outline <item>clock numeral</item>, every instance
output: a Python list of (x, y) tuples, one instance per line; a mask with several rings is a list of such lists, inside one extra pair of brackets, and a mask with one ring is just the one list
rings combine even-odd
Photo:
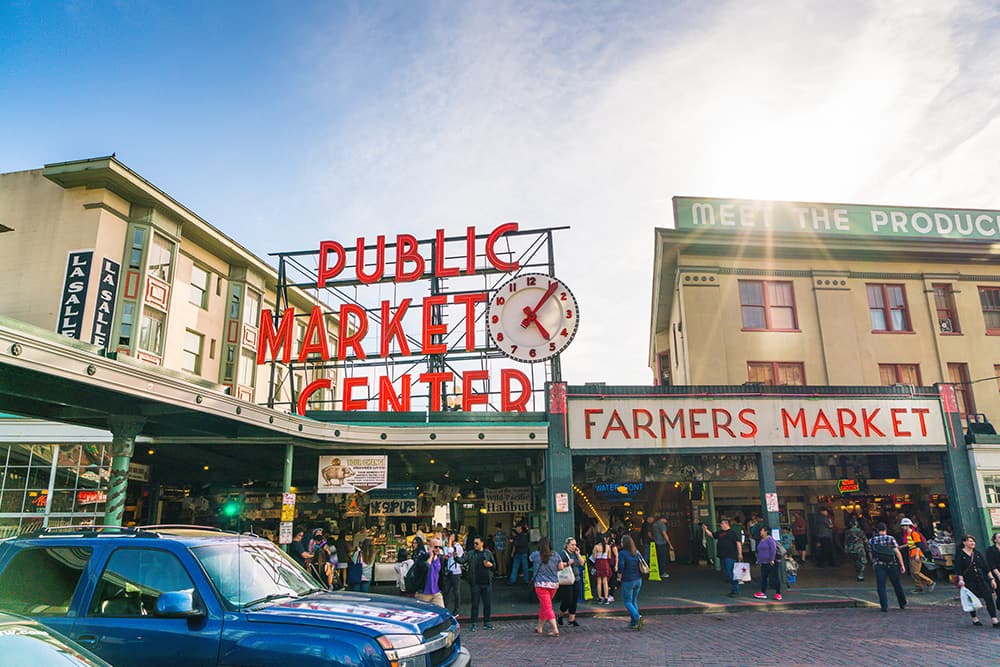
[(537, 350), (534, 348), (532, 348), (529, 352), (529, 357), (534, 358), (535, 358), (537, 354)]
[(562, 301), (566, 301), (568, 297), (566, 292), (561, 292), (560, 295), (560, 300)]
[(496, 339), (498, 342), (502, 342), (504, 340), (504, 336), (502, 332), (498, 332), (496, 335)]
[(572, 309), (567, 309), (566, 314), (566, 318), (568, 319), (572, 319), (573, 315), (573, 313)]
[(563, 328), (561, 332), (561, 335), (564, 337), (568, 337), (568, 332), (566, 328)]
[(517, 283), (518, 282), (511, 282), (508, 287), (508, 292), (512, 293), (516, 292), (518, 288)]
[(499, 321), (499, 316), (497, 315), (492, 315), (491, 317), (491, 321), (493, 324), (497, 324)]
[(556, 350), (556, 346), (555, 343), (551, 342), (549, 344), (549, 351), (554, 351)]
[(505, 304), (505, 298), (502, 296), (498, 296), (495, 301), (496, 306), (501, 306)]
[(516, 345), (511, 345), (511, 354), (515, 354), (518, 348), (518, 346)]
[(526, 278), (527, 282), (527, 286), (536, 286), (537, 282), (537, 278), (535, 277), (528, 277)]

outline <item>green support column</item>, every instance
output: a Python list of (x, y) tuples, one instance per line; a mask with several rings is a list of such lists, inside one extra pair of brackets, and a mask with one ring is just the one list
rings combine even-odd
[(773, 529), (780, 527), (780, 515), (778, 511), (767, 511), (766, 494), (771, 492), (777, 496), (775, 473), (772, 450), (762, 449), (759, 454), (758, 472), (760, 493), (761, 512), (768, 526)]
[[(549, 384), (547, 393), (548, 445), (545, 456), (546, 474), (546, 498), (548, 525), (548, 536), (554, 546), (561, 546), (564, 539), (574, 535), (575, 531), (574, 509), (575, 503), (572, 474), (572, 455), (567, 441), (566, 424), (566, 384), (554, 382)], [(556, 497), (557, 493), (565, 493), (568, 500), (568, 512), (556, 512)]]
[[(283, 492), (290, 493), (292, 485), (292, 473), (294, 457), (294, 445), (291, 441), (285, 444), (285, 450), (283, 468)], [(286, 544), (280, 546), (288, 554), (290, 545)]]
[[(985, 526), (977, 507), (975, 492), (977, 482), (971, 466), (967, 446), (963, 439), (957, 442), (949, 442), (945, 457), (945, 482), (956, 541), (963, 534), (975, 535), (980, 545), (990, 544), (990, 528)], [(945, 432), (953, 433), (962, 438), (962, 426), (960, 416), (955, 414), (945, 414), (945, 419), (951, 421), (951, 428)]]
[(143, 429), (146, 418), (130, 416), (109, 416), (108, 422), (112, 435), (111, 451), (112, 457), (104, 524), (111, 526), (121, 526), (125, 507), (129, 465), (134, 451), (135, 438)]
[[(718, 523), (714, 495), (713, 482), (705, 482), (705, 490), (709, 513), (708, 522), (709, 528), (714, 531), (718, 529)], [(716, 545), (716, 541), (710, 538), (705, 540), (707, 554), (710, 560), (713, 563), (716, 570), (721, 570), (721, 564), (717, 558)]]

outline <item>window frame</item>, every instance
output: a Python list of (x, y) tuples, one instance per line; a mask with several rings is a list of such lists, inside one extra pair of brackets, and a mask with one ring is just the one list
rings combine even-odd
[[(751, 367), (763, 367), (770, 366), (771, 372), (772, 382), (767, 383), (758, 383), (768, 386), (807, 386), (804, 362), (780, 361), (747, 361), (747, 372), (748, 382), (758, 384), (756, 381), (750, 380), (750, 373)], [(772, 380), (779, 378), (779, 370), (783, 367), (798, 367), (802, 380), (802, 385), (778, 384)]]
[[(152, 613), (155, 608), (156, 599), (164, 593), (191, 588), (197, 590), (190, 572), (178, 555), (169, 549), (135, 546), (123, 546), (114, 549), (109, 555), (94, 586), (86, 608), (86, 616), (90, 618), (135, 618), (154, 619), (159, 617)], [(190, 585), (181, 589), (154, 589), (148, 585), (148, 579), (139, 583), (127, 580), (122, 588), (128, 591), (130, 585), (134, 588), (132, 592), (137, 593), (142, 597), (152, 597), (146, 591), (159, 590), (159, 594), (152, 600), (147, 614), (105, 614), (101, 611), (96, 611), (101, 604), (101, 598), (105, 592), (104, 581), (110, 567), (115, 564), (116, 557), (128, 557), (134, 554), (138, 555), (140, 566), (144, 554), (155, 554), (159, 556), (169, 556), (184, 575)], [(147, 567), (139, 567), (149, 578), (149, 572), (160, 572), (161, 568)]]
[(969, 364), (964, 362), (948, 362), (947, 367), (949, 381), (952, 385), (958, 401), (961, 415), (963, 420), (967, 419), (969, 415), (973, 415), (977, 414), (974, 394), (971, 385), (971, 376), (969, 370)]
[[(164, 340), (166, 333), (166, 314), (156, 309), (148, 307), (144, 308), (140, 317), (137, 345), (138, 349), (157, 355), (162, 355)], [(152, 329), (147, 327), (147, 322), (158, 322), (159, 325), (156, 338), (156, 343), (155, 347), (151, 347), (147, 346)]]
[[(192, 265), (192, 273), (190, 283), (189, 302), (197, 306), (202, 309), (208, 309), (208, 304), (211, 280), (211, 272), (203, 268), (196, 264)], [(204, 278), (200, 283), (196, 282), (196, 272), (200, 272)]]
[[(182, 352), (180, 368), (184, 371), (197, 375), (201, 375), (202, 362), (204, 354), (204, 335), (189, 329), (185, 329), (184, 342), (182, 346)], [(192, 341), (192, 337), (196, 338), (198, 343), (198, 347), (197, 351), (188, 350), (188, 343)], [(193, 358), (194, 362), (194, 368), (187, 367), (186, 363), (189, 358)]]
[(895, 382), (891, 385), (882, 385), (885, 386), (895, 386), (896, 384), (909, 385), (910, 383), (903, 381), (901, 371), (905, 368), (911, 368), (915, 370), (917, 379), (915, 386), (923, 386), (922, 381), (922, 376), (919, 363), (879, 363), (878, 366), (880, 373), (880, 381), (881, 379), (881, 370), (891, 368), (895, 376)]
[[(962, 333), (955, 301), (955, 293), (952, 284), (948, 283), (931, 283), (932, 291), (940, 335), (958, 335)], [(944, 320), (950, 321), (950, 329), (946, 331), (941, 325)]]
[[(899, 283), (866, 283), (866, 298), (868, 303), (869, 317), (871, 328), (871, 333), (886, 334), (914, 333), (906, 292), (905, 284)], [(895, 308), (891, 305), (890, 288), (899, 288), (902, 299), (902, 308)], [(876, 310), (881, 311), (887, 329), (875, 329), (875, 323), (872, 319), (872, 312)], [(904, 328), (894, 328), (892, 315), (897, 310), (902, 310), (904, 321)], [(878, 288), (882, 298), (882, 306), (873, 305), (870, 292), (871, 288)]]
[[(799, 332), (800, 332), (797, 311), (797, 306), (793, 281), (759, 280), (738, 280), (737, 291), (740, 304), (741, 320), (741, 331)], [(790, 292), (790, 306), (770, 304), (769, 286), (784, 286), (787, 285)], [(773, 327), (772, 309), (787, 308), (791, 310), (793, 328)], [(745, 304), (743, 298), (743, 293), (741, 287), (745, 284), (755, 284), (760, 286), (762, 294), (762, 303)], [(748, 326), (744, 314), (744, 308), (759, 308), (763, 312), (764, 328)]]
[(992, 305), (989, 309), (984, 301), (984, 294), (989, 293), (996, 293), (995, 301), (1000, 305), (1000, 287), (996, 286), (979, 286), (978, 290), (986, 335), (1000, 335), (1000, 327), (990, 327), (988, 322), (987, 313), (996, 313), (997, 317), (1000, 318), (1000, 306), (994, 308)]

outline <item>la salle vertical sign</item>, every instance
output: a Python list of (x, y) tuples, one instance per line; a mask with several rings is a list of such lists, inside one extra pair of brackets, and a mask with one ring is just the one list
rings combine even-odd
[(84, 312), (86, 304), (88, 287), (93, 257), (93, 250), (69, 252), (68, 259), (56, 329), (57, 333), (77, 339), (81, 339)]

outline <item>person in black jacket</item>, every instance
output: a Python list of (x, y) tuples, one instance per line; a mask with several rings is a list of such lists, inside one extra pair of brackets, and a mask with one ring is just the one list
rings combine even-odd
[(494, 627), (491, 621), (491, 610), (493, 570), (495, 566), (495, 559), (493, 553), (489, 550), (484, 548), (484, 543), (482, 537), (475, 537), (473, 543), (473, 550), (468, 554), (469, 564), (468, 574), (471, 593), (471, 620), (470, 631), (477, 632), (477, 623), (480, 600), (482, 604), (484, 628), (491, 631)]
[[(985, 554), (988, 568), (995, 581), (1000, 582), (1000, 532), (992, 534), (992, 544), (986, 550)], [(995, 592), (998, 610), (1000, 608), (1000, 585)]]
[[(956, 551), (955, 560), (955, 571), (958, 576), (956, 583), (960, 588), (964, 586), (976, 596), (982, 599), (989, 614), (994, 628), (1000, 628), (994, 597), (998, 587), (997, 582), (990, 571), (982, 554), (975, 549), (976, 540), (972, 535), (965, 535), (961, 542), (962, 548)], [(975, 609), (970, 613), (973, 619), (973, 624), (979, 626), (983, 624), (978, 619)]]

